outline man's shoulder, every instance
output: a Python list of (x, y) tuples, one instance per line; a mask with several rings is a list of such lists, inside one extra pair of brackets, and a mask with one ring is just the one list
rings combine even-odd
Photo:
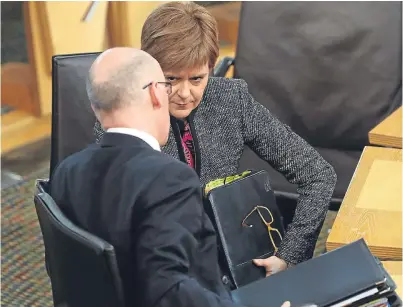
[[(90, 159), (91, 153), (95, 150), (98, 145), (93, 144), (80, 151), (72, 154), (67, 157), (58, 163), (52, 171), (51, 178), (51, 195), (57, 199), (63, 194), (59, 194), (64, 192), (66, 187), (65, 186), (66, 183), (72, 180), (74, 181), (78, 178), (82, 178), (83, 174), (82, 170), (85, 169), (85, 163)], [(78, 173), (77, 170), (81, 170)]]
[(154, 150), (144, 152), (142, 156), (137, 159), (133, 158), (133, 163), (139, 163), (145, 165), (143, 166), (151, 167), (158, 170), (159, 169), (164, 171), (168, 171), (176, 173), (180, 173), (184, 172), (186, 174), (195, 175), (197, 176), (196, 172), (185, 163), (176, 159), (169, 155), (165, 153)]
[(58, 169), (63, 168), (67, 168), (80, 163), (88, 158), (91, 154), (92, 153), (100, 147), (96, 144), (92, 144), (78, 152), (72, 154), (68, 156), (58, 163), (56, 167), (55, 166), (55, 171)]
[(200, 181), (196, 172), (186, 164), (164, 153), (156, 151), (148, 153), (149, 154), (144, 153), (140, 156), (134, 157), (126, 165), (126, 169), (136, 180), (140, 180), (137, 186), (138, 190), (145, 190), (147, 195), (152, 194), (160, 194), (158, 195), (153, 195), (157, 198), (163, 197), (165, 195), (185, 189), (196, 189), (200, 188)]

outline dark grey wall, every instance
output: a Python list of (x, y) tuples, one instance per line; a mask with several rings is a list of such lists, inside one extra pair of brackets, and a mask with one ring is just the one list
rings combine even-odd
[(15, 62), (27, 62), (27, 55), (25, 33), (23, 16), (22, 1), (2, 1), (1, 4), (1, 63), (14, 61)]

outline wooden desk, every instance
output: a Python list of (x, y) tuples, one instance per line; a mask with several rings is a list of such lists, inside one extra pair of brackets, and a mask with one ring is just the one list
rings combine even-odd
[(369, 132), (369, 140), (371, 144), (384, 146), (389, 147), (402, 148), (402, 107), (400, 107), (388, 117), (378, 125)]
[(35, 142), (51, 136), (51, 114), (40, 117), (36, 117), (24, 111), (19, 110), (15, 110), (1, 116), (1, 153), (2, 155), (21, 147)]
[(373, 254), (382, 260), (402, 260), (402, 149), (375, 147), (365, 147), (330, 233), (326, 245), (327, 250), (329, 251), (364, 237)]
[(403, 284), (402, 283), (403, 278), (402, 277), (402, 262), (400, 261), (383, 261), (382, 263), (384, 267), (391, 276), (391, 277), (395, 282), (397, 286), (397, 288), (396, 293), (400, 296), (398, 297), (402, 298), (403, 289), (402, 288)]

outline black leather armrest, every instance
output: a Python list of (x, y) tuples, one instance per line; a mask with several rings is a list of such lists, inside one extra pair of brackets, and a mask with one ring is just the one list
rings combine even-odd
[(225, 77), (226, 74), (231, 65), (234, 65), (235, 61), (235, 58), (231, 57), (224, 57), (216, 66), (214, 69), (213, 76), (216, 77)]

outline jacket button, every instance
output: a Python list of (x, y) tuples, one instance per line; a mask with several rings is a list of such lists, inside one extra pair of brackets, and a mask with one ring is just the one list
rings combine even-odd
[(229, 283), (229, 279), (228, 276), (224, 275), (222, 278), (222, 280), (223, 284), (227, 285)]

